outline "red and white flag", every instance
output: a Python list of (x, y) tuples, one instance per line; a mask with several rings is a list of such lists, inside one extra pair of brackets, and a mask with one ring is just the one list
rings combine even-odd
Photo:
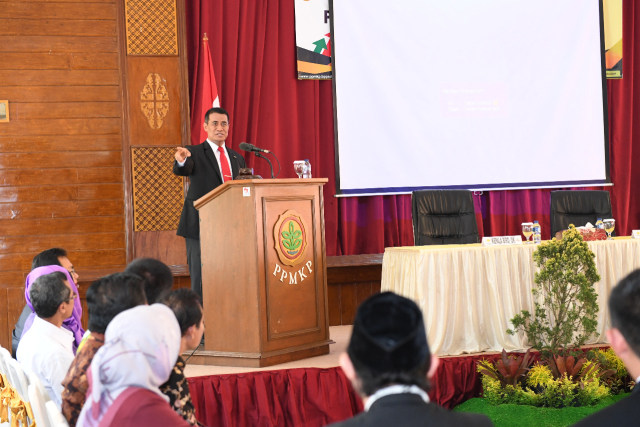
[(206, 140), (207, 135), (203, 128), (204, 116), (207, 110), (211, 108), (220, 106), (219, 98), (212, 60), (208, 43), (208, 38), (205, 32), (202, 40), (197, 69), (196, 80), (192, 94), (191, 117), (191, 135), (192, 145), (196, 145), (201, 143)]

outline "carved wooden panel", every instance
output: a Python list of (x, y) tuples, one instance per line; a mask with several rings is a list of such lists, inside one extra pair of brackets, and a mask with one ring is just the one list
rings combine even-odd
[(132, 147), (132, 168), (134, 211), (134, 231), (143, 231), (176, 230), (183, 204), (184, 198), (183, 179), (172, 173), (172, 165), (175, 151), (175, 147), (152, 147)]
[(178, 56), (176, 9), (175, 0), (156, 0), (152, 1), (142, 0), (125, 0), (125, 7), (126, 17), (127, 51), (128, 55), (143, 55), (148, 56), (161, 55)]
[(127, 57), (129, 112), (128, 116), (131, 147), (147, 145), (151, 146), (170, 145), (174, 147), (182, 144), (181, 132), (183, 123), (181, 106), (182, 98), (180, 94), (181, 82), (178, 57)]
[(140, 106), (149, 126), (153, 129), (161, 129), (164, 119), (169, 109), (169, 103), (170, 101), (167, 88), (163, 81), (164, 79), (160, 74), (151, 72), (147, 76), (146, 81), (140, 93)]

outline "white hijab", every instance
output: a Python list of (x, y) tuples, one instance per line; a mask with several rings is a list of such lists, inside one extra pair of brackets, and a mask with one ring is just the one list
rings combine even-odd
[(78, 426), (97, 426), (107, 410), (120, 394), (129, 387), (141, 387), (152, 391), (167, 400), (158, 387), (166, 382), (178, 358), (181, 334), (180, 327), (172, 310), (163, 304), (153, 304), (134, 307), (119, 314), (110, 322), (105, 332), (105, 344), (97, 352), (90, 366), (91, 382), (91, 393), (87, 398), (78, 420)]

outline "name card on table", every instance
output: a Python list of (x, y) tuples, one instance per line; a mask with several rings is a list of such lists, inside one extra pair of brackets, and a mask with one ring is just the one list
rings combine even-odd
[(631, 237), (635, 239), (640, 239), (640, 230), (632, 230), (632, 232)]
[(482, 237), (482, 246), (508, 245), (521, 244), (522, 242), (522, 238), (519, 234), (515, 236), (504, 236)]

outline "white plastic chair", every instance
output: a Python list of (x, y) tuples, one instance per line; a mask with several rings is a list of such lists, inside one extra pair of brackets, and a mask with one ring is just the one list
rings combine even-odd
[(5, 374), (3, 375), (8, 376), (8, 367), (7, 362), (12, 359), (11, 354), (4, 347), (0, 347), (0, 373)]
[[(29, 400), (28, 391), (29, 381), (21, 365), (15, 359), (11, 358), (9, 353), (2, 352), (2, 356), (0, 356), (2, 360), (3, 368), (6, 372), (6, 377), (9, 383), (17, 395), (17, 397), (22, 401), (25, 406), (27, 416), (26, 423), (30, 423), (33, 419), (29, 415), (30, 413), (28, 408), (29, 404)], [(20, 420), (11, 420), (11, 425), (15, 425), (15, 422), (20, 423)], [(13, 416), (12, 409), (9, 412), (9, 419)]]
[(50, 400), (48, 395), (38, 377), (34, 374), (26, 370), (26, 374), (29, 380), (28, 393), (30, 403), (36, 423), (37, 427), (51, 427), (51, 423), (50, 423), (46, 408), (46, 402)]
[[(11, 357), (10, 353), (4, 348), (0, 346), (0, 372), (4, 377), (10, 385), (12, 381), (10, 375), (8, 361)], [(5, 426), (10, 426), (10, 421), (11, 413), (12, 412), (8, 411), (9, 421), (4, 423), (0, 423), (0, 426), (4, 427)]]
[(9, 369), (11, 376), (12, 380), (12, 384), (21, 399), (25, 402), (29, 402), (28, 395), (28, 389), (29, 381), (22, 367), (17, 360), (13, 359), (8, 360)]
[(49, 422), (52, 427), (69, 427), (68, 423), (57, 406), (53, 401), (49, 400), (45, 404)]

